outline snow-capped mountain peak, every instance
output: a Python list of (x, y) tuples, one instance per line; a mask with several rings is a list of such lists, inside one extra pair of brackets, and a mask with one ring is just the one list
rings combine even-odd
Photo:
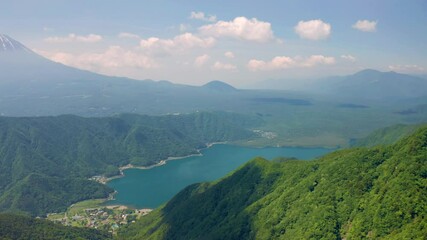
[(30, 52), (32, 51), (19, 42), (8, 36), (4, 34), (0, 34), (0, 54), (1, 52), (20, 51), (25, 51)]

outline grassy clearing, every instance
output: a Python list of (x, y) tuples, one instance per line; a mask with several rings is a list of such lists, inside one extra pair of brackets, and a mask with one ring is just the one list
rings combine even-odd
[(82, 212), (86, 209), (95, 208), (101, 207), (105, 201), (105, 199), (90, 199), (92, 200), (87, 200), (80, 202), (74, 204), (69, 207), (67, 211), (67, 214), (71, 216), (78, 214)]

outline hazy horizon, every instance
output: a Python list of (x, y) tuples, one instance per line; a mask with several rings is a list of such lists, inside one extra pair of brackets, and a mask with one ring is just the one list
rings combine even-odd
[(427, 20), (427, 3), (423, 1), (354, 1), (350, 2), (330, 1), (281, 2), (237, 1), (227, 4), (226, 11), (221, 3), (186, 1), (178, 3), (170, 1), (113, 3), (102, 1), (41, 1), (35, 2), (19, 0), (3, 6), (3, 13), (0, 17), (0, 31), (19, 41), (34, 51), (52, 60), (71, 66), (107, 75), (141, 79), (165, 80), (177, 83), (200, 86), (212, 80), (220, 80), (240, 88), (247, 88), (269, 79), (287, 79), (290, 83), (304, 79), (315, 79), (332, 76), (352, 74), (364, 69), (374, 69), (382, 71), (393, 71), (414, 75), (427, 75), (426, 50), (422, 46), (427, 40), (427, 29), (422, 27)]

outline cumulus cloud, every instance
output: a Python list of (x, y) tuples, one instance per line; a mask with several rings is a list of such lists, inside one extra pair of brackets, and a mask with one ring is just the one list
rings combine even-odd
[(266, 42), (275, 38), (269, 22), (260, 21), (255, 18), (249, 19), (245, 17), (237, 17), (231, 21), (219, 21), (213, 24), (205, 25), (199, 28), (200, 33), (207, 36), (220, 37), (228, 37), (250, 41), (262, 42)]
[(284, 69), (292, 67), (296, 65), (296, 61), (293, 59), (289, 57), (283, 56), (276, 56), (278, 57), (274, 57), (271, 61), (265, 61), (253, 59), (249, 61), (248, 66), (249, 70), (253, 71), (264, 70), (269, 70)]
[(237, 70), (237, 67), (236, 66), (232, 64), (224, 63), (217, 61), (217, 63), (216, 61), (212, 67), (212, 69), (217, 70), (226, 70), (230, 71)]
[(140, 68), (144, 69), (157, 68), (158, 64), (153, 60), (147, 56), (142, 54), (124, 49), (119, 46), (111, 46), (105, 51), (100, 53), (96, 53), (74, 54), (63, 52), (45, 52), (37, 51), (42, 55), (54, 61), (62, 63), (66, 65), (88, 70), (96, 71), (100, 71), (109, 69), (114, 68)]
[(326, 57), (322, 55), (313, 55), (308, 58), (304, 60), (303, 59), (300, 63), (302, 67), (311, 67), (319, 65), (330, 65), (335, 63), (335, 58), (333, 57)]
[(422, 67), (418, 65), (391, 65), (387, 67), (390, 69), (388, 70), (404, 73), (423, 73), (427, 72), (426, 68)]
[(200, 67), (206, 64), (206, 63), (210, 58), (210, 56), (206, 54), (196, 57), (195, 62), (194, 60), (194, 65), (198, 67)]
[(323, 22), (323, 21), (319, 19), (317, 20), (303, 21), (299, 21), (297, 25), (294, 28), (295, 32), (302, 38), (312, 40), (319, 40), (328, 38), (331, 33), (331, 25), (328, 23)]
[(247, 65), (248, 69), (252, 71), (263, 71), (276, 70), (292, 68), (313, 67), (319, 65), (330, 65), (335, 63), (335, 57), (326, 57), (322, 55), (313, 55), (307, 58), (295, 57), (294, 58), (285, 56), (275, 56), (272, 60), (268, 61), (259, 60), (255, 59), (250, 60)]
[(228, 58), (234, 58), (235, 56), (233, 52), (229, 51), (228, 51), (224, 53), (224, 56)]
[(102, 41), (102, 36), (94, 34), (90, 34), (85, 36), (77, 35), (73, 33), (72, 33), (67, 36), (63, 37), (54, 36), (43, 39), (47, 42), (54, 43), (60, 43), (77, 42), (90, 43), (94, 43)]
[(357, 61), (356, 60), (356, 58), (354, 56), (350, 55), (341, 55), (341, 58), (348, 61), (353, 62)]
[(146, 39), (142, 39), (140, 42), (140, 47), (145, 50), (151, 53), (170, 53), (184, 51), (194, 48), (208, 48), (213, 46), (217, 41), (212, 37), (208, 37), (204, 38), (196, 36), (191, 33), (185, 33), (174, 37), (174, 38), (170, 39), (162, 39), (153, 37)]
[(131, 33), (126, 32), (122, 32), (120, 33), (119, 33), (118, 37), (121, 38), (126, 38), (135, 39), (139, 39), (140, 37), (139, 35)]
[(358, 30), (365, 32), (375, 32), (376, 30), (377, 21), (362, 20), (358, 20), (352, 27)]
[(196, 12), (192, 11), (190, 15), (190, 19), (195, 19), (205, 21), (211, 22), (215, 22), (217, 19), (215, 15), (205, 15), (205, 13), (203, 12)]

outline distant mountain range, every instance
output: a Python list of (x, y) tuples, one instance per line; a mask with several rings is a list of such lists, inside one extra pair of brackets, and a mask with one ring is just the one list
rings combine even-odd
[(222, 92), (233, 92), (237, 91), (237, 89), (230, 85), (221, 81), (215, 80), (214, 80), (202, 86), (203, 88), (215, 91)]
[[(104, 117), (127, 113), (158, 115), (204, 111), (227, 111), (260, 116), (266, 123), (263, 130), (277, 133), (276, 139), (258, 139), (252, 143), (256, 146), (279, 145), (329, 146), (344, 145), (348, 139), (360, 137), (374, 129), (398, 123), (412, 123), (421, 122), (427, 119), (425, 104), (427, 97), (412, 98), (427, 92), (421, 80), (410, 76), (392, 73), (394, 83), (388, 88), (388, 74), (371, 70), (344, 77), (325, 79), (323, 83), (301, 91), (284, 91), (274, 84), (270, 85), (275, 90), (251, 90), (237, 89), (226, 83), (216, 80), (201, 86), (191, 86), (172, 83), (168, 81), (136, 80), (120, 77), (106, 76), (66, 66), (49, 60), (35, 53), (17, 41), (5, 35), (0, 35), (0, 116), (53, 116), (68, 114), (91, 117)], [(387, 108), (376, 108), (378, 102), (387, 104)], [(403, 77), (409, 77), (411, 81), (404, 82)]]
[(174, 84), (167, 81), (136, 80), (120, 77), (111, 77), (73, 68), (49, 60), (37, 54), (22, 44), (6, 35), (0, 35), (0, 114), (10, 116), (56, 115), (72, 113), (87, 116), (106, 116), (114, 114), (128, 112), (158, 114), (174, 112), (189, 112), (209, 108), (212, 102), (221, 103), (224, 99), (218, 98), (218, 94), (234, 89), (231, 85), (217, 81), (211, 82), (202, 87)]
[(343, 99), (360, 102), (367, 101), (380, 101), (394, 99), (394, 100), (411, 99), (422, 97), (427, 97), (427, 79), (421, 76), (415, 76), (393, 72), (385, 72), (369, 69), (365, 69), (354, 74), (345, 76), (337, 76), (318, 79), (292, 80), (268, 80), (256, 85), (261, 88), (272, 89), (270, 88), (291, 90), (305, 92), (311, 94), (318, 94), (334, 98)]
[(372, 100), (391, 99), (406, 99), (427, 96), (427, 80), (418, 77), (394, 72), (383, 72), (367, 69), (348, 76), (327, 78), (319, 81), (311, 87), (310, 91), (326, 94), (331, 94), (342, 98)]
[[(129, 112), (145, 114), (161, 114), (177, 112), (193, 112), (199, 110), (237, 110), (246, 109), (251, 103), (248, 99), (258, 98), (283, 97), (289, 98), (289, 92), (277, 92), (281, 87), (280, 83), (276, 81), (262, 87), (273, 89), (277, 91), (253, 90), (236, 90), (233, 86), (217, 80), (208, 83), (200, 87), (176, 84), (167, 81), (133, 80), (128, 78), (107, 76), (73, 68), (49, 60), (35, 53), (17, 41), (6, 35), (0, 34), (0, 115), (13, 116), (24, 116), (70, 114), (76, 114), (86, 116), (107, 116), (115, 114)], [(364, 70), (353, 75), (338, 77), (334, 77), (312, 82), (299, 89), (304, 92), (325, 95), (348, 102), (347, 99), (356, 102), (360, 100), (375, 101), (381, 101), (391, 99), (404, 99), (422, 97), (427, 95), (427, 80), (421, 78), (393, 72), (386, 73), (373, 70)]]

